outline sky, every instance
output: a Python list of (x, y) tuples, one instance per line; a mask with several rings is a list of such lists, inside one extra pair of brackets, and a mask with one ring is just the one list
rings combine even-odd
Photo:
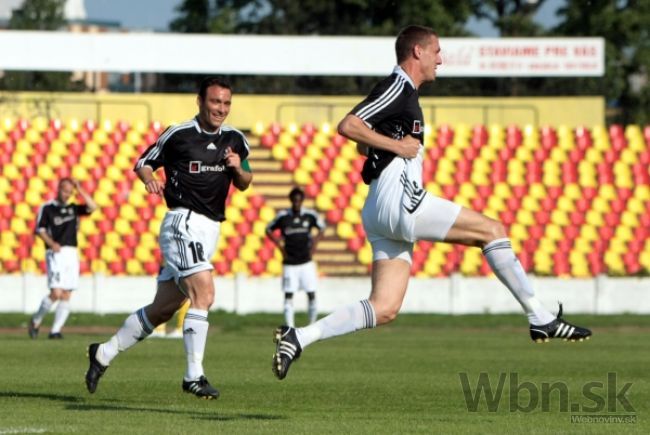
[[(84, 0), (88, 20), (94, 20), (120, 22), (123, 27), (131, 29), (143, 29), (163, 31), (167, 30), (169, 24), (176, 16), (175, 9), (183, 0)], [(567, 0), (548, 0), (538, 12), (535, 18), (539, 23), (548, 28), (558, 22), (554, 12)], [(470, 20), (467, 24), (468, 29), (482, 37), (498, 37), (498, 32), (486, 21)]]

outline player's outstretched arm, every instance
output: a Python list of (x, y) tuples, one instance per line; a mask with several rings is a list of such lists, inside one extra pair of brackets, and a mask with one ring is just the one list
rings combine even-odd
[(396, 140), (378, 133), (368, 127), (362, 119), (353, 114), (349, 114), (338, 124), (338, 133), (360, 144), (392, 152), (401, 157), (409, 159), (416, 157), (419, 150), (420, 144), (419, 140), (411, 136), (406, 136), (401, 140)]

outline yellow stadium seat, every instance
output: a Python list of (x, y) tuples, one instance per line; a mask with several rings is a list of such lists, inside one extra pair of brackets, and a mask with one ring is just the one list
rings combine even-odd
[(306, 152), (306, 156), (316, 161), (322, 158), (324, 154), (322, 150), (323, 149), (316, 146), (308, 146)]
[(333, 168), (329, 173), (329, 181), (333, 183), (338, 186), (349, 183), (349, 179), (343, 171)]
[(241, 210), (235, 207), (226, 207), (225, 214), (226, 220), (230, 221), (234, 223), (239, 223), (243, 221), (243, 217), (241, 214)]
[(588, 210), (586, 214), (585, 215), (585, 221), (590, 225), (592, 225), (598, 227), (602, 226), (605, 222), (604, 218), (603, 220), (603, 215), (604, 211), (596, 210)]
[(306, 155), (301, 158), (299, 165), (299, 169), (301, 169), (304, 171), (309, 172), (307, 173), (312, 172), (318, 168), (316, 161), (313, 158)]
[(283, 161), (288, 158), (289, 154), (287, 147), (282, 145), (277, 144), (272, 148), (271, 152), (274, 159), (278, 161)]
[(89, 179), (90, 178), (86, 168), (82, 166), (77, 165), (72, 168), (72, 172), (71, 173), (72, 177), (78, 180), (84, 181)]
[(134, 166), (134, 162), (128, 157), (122, 154), (118, 154), (114, 156), (113, 165), (118, 168), (123, 170), (126, 169), (130, 169)]
[(347, 207), (344, 211), (343, 218), (344, 220), (353, 224), (357, 224), (361, 223), (361, 216), (359, 210), (349, 207)]
[(584, 254), (591, 252), (593, 249), (592, 245), (591, 245), (590, 241), (585, 238), (581, 237), (579, 237), (575, 240), (574, 245), (574, 249), (571, 253), (576, 252)]
[(27, 225), (24, 219), (19, 217), (15, 217), (11, 219), (10, 226), (10, 230), (16, 234), (26, 234), (30, 232), (30, 230)]
[(528, 211), (539, 211), (541, 208), (538, 200), (535, 198), (531, 196), (527, 195), (522, 200), (521, 208)]
[(151, 253), (151, 249), (143, 246), (138, 246), (135, 248), (134, 255), (135, 259), (139, 261), (144, 263), (145, 262), (151, 261), (152, 257)]
[(592, 211), (594, 211), (602, 213), (606, 213), (612, 210), (611, 209), (608, 199), (605, 198), (601, 196), (598, 196), (593, 199), (592, 204)]
[(337, 224), (336, 231), (337, 235), (342, 239), (347, 240), (351, 238), (356, 234), (352, 225), (349, 221), (342, 221)]
[(23, 220), (28, 221), (34, 218), (34, 216), (31, 207), (26, 203), (23, 202), (18, 204), (15, 207), (15, 216)]
[(132, 227), (131, 229), (131, 224), (128, 219), (122, 218), (118, 218), (117, 220), (116, 218), (114, 229), (118, 234), (123, 235), (132, 234), (133, 232)]
[(279, 276), (282, 272), (283, 266), (281, 261), (274, 259), (270, 259), (267, 263), (267, 272), (272, 275), (275, 276)]
[(502, 197), (494, 195), (488, 198), (488, 208), (497, 212), (505, 211), (507, 207), (503, 197)]
[(534, 254), (534, 269), (537, 273), (545, 275), (550, 275), (552, 272), (552, 261), (551, 257), (547, 254), (542, 253), (538, 251)]
[(576, 210), (576, 208), (573, 200), (565, 196), (561, 196), (558, 200), (557, 205), (557, 209), (564, 212), (571, 212), (575, 210)]
[(18, 167), (26, 167), (29, 163), (29, 157), (25, 154), (19, 152), (15, 152), (12, 156), (12, 160), (11, 160), (14, 165)]
[(88, 169), (95, 167), (97, 165), (95, 157), (91, 154), (83, 153), (80, 158), (79, 160), (79, 164)]
[(350, 202), (350, 207), (351, 207), (357, 210), (362, 210), (363, 207), (365, 203), (365, 196), (357, 194), (355, 194), (351, 197)]
[(553, 223), (549, 223), (546, 227), (545, 232), (546, 237), (547, 237), (552, 240), (556, 241), (564, 239), (565, 237), (561, 228), (558, 224)]
[(114, 247), (107, 245), (105, 245), (101, 247), (100, 252), (100, 256), (103, 261), (108, 263), (116, 260), (120, 258), (119, 257), (116, 252)]
[(644, 202), (636, 197), (632, 197), (628, 200), (627, 205), (627, 210), (632, 213), (636, 215), (640, 215), (640, 214), (644, 213), (645, 209)]
[(44, 201), (42, 194), (39, 193), (33, 190), (28, 190), (25, 194), (25, 201), (24, 205), (33, 206), (40, 206)]
[(106, 274), (106, 273), (108, 269), (107, 265), (105, 261), (101, 259), (94, 259), (96, 260), (92, 260), (91, 267), (91, 269), (93, 273), (97, 273)]
[(580, 237), (590, 242), (592, 242), (600, 239), (597, 229), (598, 225), (589, 224), (581, 225), (580, 232)]
[(144, 274), (144, 270), (142, 266), (141, 262), (136, 259), (131, 258), (127, 260), (126, 267), (126, 273), (129, 275), (140, 275)]
[(275, 215), (275, 211), (270, 207), (266, 206), (264, 206), (260, 209), (260, 213), (259, 216), (260, 220), (267, 223), (274, 219)]
[(69, 129), (62, 129), (59, 133), (59, 139), (62, 143), (67, 144), (71, 143), (75, 138), (75, 132)]
[(242, 210), (248, 207), (248, 199), (242, 192), (238, 191), (232, 195), (231, 200), (231, 207), (235, 207), (241, 210)]
[(566, 211), (558, 209), (551, 211), (551, 222), (558, 225), (562, 226), (566, 226), (570, 224), (570, 220), (569, 219)]
[(438, 183), (438, 185), (450, 185), (454, 184), (454, 179), (452, 175), (452, 171), (448, 170), (443, 170), (439, 169), (435, 174), (434, 178), (436, 183)]
[(265, 237), (266, 231), (266, 223), (259, 220), (253, 223), (253, 228), (252, 233), (258, 237), (261, 238)]
[(358, 258), (360, 263), (364, 265), (368, 265), (372, 263), (372, 251), (369, 247), (365, 246), (358, 251)]
[[(123, 246), (122, 238), (121, 235), (114, 231), (109, 231), (105, 236), (105, 241), (104, 246), (106, 246), (112, 248), (119, 248)], [(104, 258), (107, 262), (112, 260), (107, 260)]]

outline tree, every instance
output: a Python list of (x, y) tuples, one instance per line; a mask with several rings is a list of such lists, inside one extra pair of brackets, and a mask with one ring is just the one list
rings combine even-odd
[[(587, 2), (571, 0), (558, 12), (563, 21), (553, 30), (554, 34), (577, 36), (598, 36), (606, 39), (606, 72), (602, 89), (609, 106), (615, 108), (615, 114), (609, 121), (625, 123), (633, 122), (644, 123), (650, 122), (650, 91), (648, 85), (648, 76), (650, 72), (650, 3), (646, 0), (588, 0)], [(581, 79), (580, 87), (594, 87), (594, 79)]]
[[(52, 31), (60, 29), (65, 23), (64, 10), (65, 0), (25, 0), (20, 8), (14, 10), (9, 22), (9, 30), (47, 30)], [(34, 71), (27, 72), (7, 71), (2, 80), (0, 87), (9, 90), (36, 90), (59, 91), (68, 90), (74, 87), (70, 80), (71, 73), (67, 72), (56, 72)]]
[[(374, 35), (395, 36), (403, 26), (414, 23), (432, 27), (444, 36), (461, 36), (468, 35), (463, 26), (470, 14), (470, 0), (403, 0), (399, 2), (392, 0), (313, 0), (306, 2), (291, 0), (184, 0), (177, 9), (179, 16), (169, 27), (174, 31), (198, 33), (298, 35)], [(303, 94), (317, 92), (323, 94), (366, 94), (376, 79), (368, 77), (334, 77), (314, 76), (284, 77), (280, 76), (254, 77), (235, 76), (231, 79), (238, 92), (251, 93), (284, 93)], [(194, 76), (165, 74), (164, 79), (167, 85), (186, 90), (191, 89), (199, 77)], [(455, 87), (467, 87), (467, 81), (459, 81)]]

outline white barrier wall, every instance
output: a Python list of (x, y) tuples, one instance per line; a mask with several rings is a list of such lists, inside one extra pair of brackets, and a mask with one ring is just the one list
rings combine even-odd
[[(563, 302), (568, 313), (614, 314), (619, 313), (650, 313), (650, 278), (610, 278), (602, 276), (594, 279), (568, 279), (531, 277), (537, 295), (552, 311), (556, 310), (558, 300)], [(504, 286), (494, 278), (468, 278), (455, 275), (449, 278), (423, 279), (412, 278), (401, 312), (458, 314), (477, 313), (521, 313), (519, 305)], [(151, 302), (155, 292), (155, 280), (150, 277), (110, 277), (96, 275), (81, 277), (79, 289), (75, 291), (71, 303), (72, 310), (79, 312), (112, 313), (130, 312)], [(256, 312), (281, 313), (283, 296), (280, 288), (280, 278), (257, 278), (238, 276), (234, 278), (214, 278), (217, 290), (216, 302), (213, 308), (244, 314)], [(36, 310), (43, 296), (48, 293), (45, 276), (25, 274), (0, 276), (0, 312), (16, 312), (31, 313)], [(340, 305), (369, 297), (370, 278), (320, 278), (318, 294), (319, 312), (328, 312)], [(306, 295), (298, 294), (294, 299), (297, 310), (306, 310)]]

